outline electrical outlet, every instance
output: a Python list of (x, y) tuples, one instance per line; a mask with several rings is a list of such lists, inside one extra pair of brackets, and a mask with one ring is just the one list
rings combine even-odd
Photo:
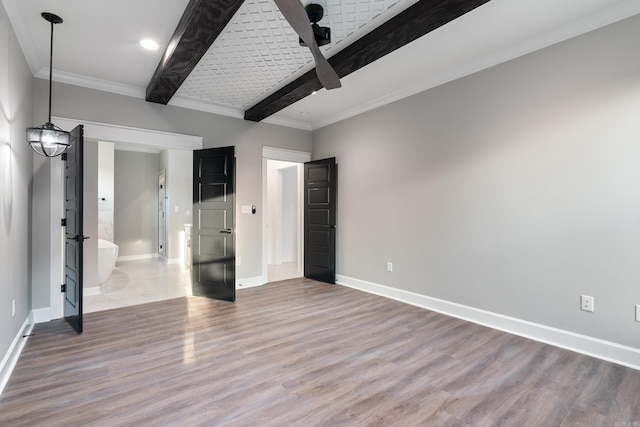
[(242, 261), (241, 257), (236, 257), (236, 266), (240, 266), (242, 265)]
[(590, 312), (594, 312), (594, 297), (592, 296), (581, 295), (581, 310)]
[(15, 317), (16, 307), (16, 300), (14, 300), (16, 299), (12, 300), (12, 317)]
[(386, 264), (386, 268), (387, 272), (392, 272), (393, 270), (393, 266), (392, 262), (387, 262)]
[(635, 307), (635, 320), (638, 322), (640, 322), (640, 304), (636, 304)]

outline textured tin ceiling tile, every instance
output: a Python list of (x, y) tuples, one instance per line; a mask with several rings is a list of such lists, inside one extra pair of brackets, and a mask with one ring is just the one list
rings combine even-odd
[[(275, 87), (281, 85), (313, 60), (311, 53), (307, 48), (300, 46), (298, 36), (289, 25), (272, 0), (246, 0), (224, 30), (177, 92), (177, 96), (223, 105), (239, 109), (245, 109), (252, 105)], [(350, 35), (402, 0), (327, 0), (328, 5), (320, 3), (325, 8), (325, 14), (319, 25), (331, 27), (332, 43), (321, 48), (327, 57), (336, 46), (354, 41), (348, 39)]]

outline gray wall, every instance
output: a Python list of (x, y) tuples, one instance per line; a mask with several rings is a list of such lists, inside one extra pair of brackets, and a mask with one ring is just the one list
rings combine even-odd
[[(24, 128), (33, 125), (32, 97), (33, 93), (33, 78), (19, 46), (3, 6), (0, 3), (0, 361), (4, 356), (31, 311), (31, 221), (31, 208), (33, 161), (33, 153), (24, 142)], [(15, 316), (12, 315), (12, 300), (16, 302)]]
[(160, 154), (116, 150), (114, 156), (114, 241), (119, 247), (119, 257), (146, 255), (152, 255), (157, 253), (158, 239), (157, 232), (158, 228), (157, 213), (158, 194), (157, 189), (158, 170), (160, 165)]
[[(238, 279), (262, 276), (262, 234), (261, 230), (262, 196), (262, 146), (311, 152), (311, 132), (262, 123), (257, 123), (176, 107), (148, 103), (140, 99), (54, 82), (54, 115), (82, 120), (192, 135), (203, 136), (205, 148), (236, 146), (236, 204), (238, 213), (241, 205), (257, 205), (257, 215), (237, 215), (236, 255), (242, 257), (242, 265), (237, 268)], [(46, 105), (48, 93), (48, 81), (35, 78), (35, 110), (37, 120), (46, 120)], [(48, 288), (41, 291), (49, 294)]]
[[(338, 274), (640, 348), (640, 324), (634, 321), (634, 304), (640, 304), (640, 54), (640, 15), (314, 132), (313, 158), (336, 157), (339, 164), (338, 251)], [(595, 296), (595, 314), (579, 310), (579, 294)], [(386, 260), (394, 262), (394, 273), (385, 272)]]

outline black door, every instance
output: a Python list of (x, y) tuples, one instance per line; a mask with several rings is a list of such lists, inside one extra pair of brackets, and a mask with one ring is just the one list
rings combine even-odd
[(235, 147), (198, 150), (194, 150), (193, 185), (192, 278), (193, 295), (231, 301), (235, 300)]
[(337, 181), (337, 166), (333, 158), (304, 163), (304, 277), (333, 284), (335, 280), (335, 260)]
[(65, 163), (64, 186), (64, 201), (66, 222), (64, 251), (65, 263), (65, 278), (63, 287), (64, 297), (64, 316), (67, 321), (78, 333), (82, 333), (83, 263), (83, 242), (85, 238), (83, 234), (83, 126), (79, 125), (71, 131), (70, 146), (62, 156)]

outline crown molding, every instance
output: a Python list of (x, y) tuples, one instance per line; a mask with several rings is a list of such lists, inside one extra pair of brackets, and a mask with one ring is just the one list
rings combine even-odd
[[(98, 90), (137, 98), (144, 99), (144, 89), (134, 86), (80, 75), (57, 70), (53, 69), (52, 80), (58, 82)], [(45, 67), (35, 74), (34, 77), (48, 80), (49, 76), (49, 68)]]

